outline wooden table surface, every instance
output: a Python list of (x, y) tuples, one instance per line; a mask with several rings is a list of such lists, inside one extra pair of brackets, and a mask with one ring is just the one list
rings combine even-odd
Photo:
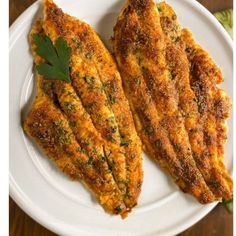
[[(227, 212), (225, 208), (222, 205), (218, 204), (210, 213), (199, 222), (178, 236), (233, 236), (233, 216)], [(55, 234), (46, 229), (36, 222), (20, 209), (14, 201), (10, 197), (9, 202), (9, 236), (55, 236)], [(9, 20), (10, 26), (18, 16), (28, 7), (36, 0), (9, 0)], [(201, 3), (212, 12), (232, 8), (233, 4), (233, 0), (199, 0), (200, 4)]]

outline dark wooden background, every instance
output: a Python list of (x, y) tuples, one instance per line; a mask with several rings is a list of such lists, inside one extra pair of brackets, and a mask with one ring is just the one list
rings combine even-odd
[[(219, 203), (208, 215), (199, 222), (178, 236), (233, 236), (233, 216), (227, 212), (225, 208)], [(10, 197), (9, 202), (9, 236), (55, 236), (55, 234), (46, 229), (36, 222), (20, 209), (14, 201)], [(18, 16), (28, 7), (36, 0), (10, 0), (9, 5), (9, 20), (10, 26)], [(233, 7), (233, 0), (199, 0), (200, 4), (201, 3), (212, 12), (227, 9)]]

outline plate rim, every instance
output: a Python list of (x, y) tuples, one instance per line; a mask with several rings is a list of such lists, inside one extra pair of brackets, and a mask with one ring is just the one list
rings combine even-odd
[[(17, 183), (16, 185), (12, 176), (9, 167), (9, 192), (10, 196), (22, 210), (26, 213), (38, 223), (45, 227), (53, 232), (58, 234), (69, 235), (67, 230), (57, 224), (53, 226), (48, 219), (44, 219), (42, 215), (42, 209), (37, 209), (37, 207), (29, 201), (27, 201), (27, 198), (21, 190), (17, 189)], [(216, 28), (227, 43), (233, 53), (233, 41), (230, 37), (227, 32), (211, 12), (202, 5), (196, 0), (192, 0), (190, 3), (188, 0), (183, 0), (188, 4), (192, 6), (206, 17)], [(212, 210), (219, 202), (214, 202), (213, 204), (207, 205), (191, 218), (183, 224), (174, 228), (170, 230), (165, 231), (163, 235), (174, 235), (182, 232), (198, 222)], [(9, 48), (11, 48), (12, 42), (12, 36), (17, 29), (24, 23), (24, 19), (31, 13), (37, 5), (39, 5), (41, 0), (38, 0), (31, 5), (23, 12), (17, 18), (10, 27), (9, 32)], [(80, 230), (81, 234), (85, 232)], [(48, 217), (52, 217), (49, 214)], [(152, 235), (151, 233), (146, 235)], [(155, 0), (156, 2), (159, 0)]]

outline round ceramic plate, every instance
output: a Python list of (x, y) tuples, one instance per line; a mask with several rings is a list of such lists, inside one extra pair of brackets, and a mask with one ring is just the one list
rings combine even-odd
[[(23, 133), (21, 124), (34, 97), (34, 87), (33, 62), (27, 38), (32, 24), (42, 13), (41, 2), (36, 2), (20, 16), (10, 29), (10, 194), (23, 210), (40, 223), (51, 230), (61, 235), (94, 235), (98, 236), (115, 235), (169, 235), (174, 235), (186, 229), (206, 215), (216, 204), (202, 205), (190, 196), (179, 191), (169, 178), (153, 163), (144, 154), (144, 181), (139, 203), (127, 219), (123, 220), (118, 216), (111, 216), (105, 213), (101, 207), (80, 183), (71, 181), (54, 167), (54, 166)], [(197, 2), (186, 0), (168, 0), (175, 10), (182, 25), (189, 28), (193, 33), (196, 39), (212, 56), (223, 71), (225, 81), (222, 86), (232, 98), (233, 90), (232, 60), (233, 56), (231, 39), (213, 16)], [(106, 45), (110, 49), (109, 40), (118, 15), (125, 1), (117, 0), (57, 0), (56, 2), (64, 11), (85, 21), (92, 25), (100, 35)], [(228, 141), (225, 148), (225, 162), (229, 170), (232, 171), (232, 119), (228, 119), (229, 128)]]

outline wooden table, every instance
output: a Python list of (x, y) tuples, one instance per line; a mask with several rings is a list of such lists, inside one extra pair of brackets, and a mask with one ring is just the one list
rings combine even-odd
[[(199, 222), (184, 232), (178, 235), (181, 236), (229, 236), (233, 235), (233, 216), (227, 212), (223, 206), (219, 204), (204, 218)], [(9, 236), (51, 236), (56, 235), (36, 222), (20, 209), (10, 197), (9, 202), (9, 211), (10, 215), (9, 230)], [(9, 10), (10, 12), (10, 16), (9, 23), (12, 24), (17, 17), (28, 7), (36, 0), (10, 0)], [(233, 4), (233, 0), (199, 0), (203, 5), (213, 12), (225, 9), (232, 8)]]

